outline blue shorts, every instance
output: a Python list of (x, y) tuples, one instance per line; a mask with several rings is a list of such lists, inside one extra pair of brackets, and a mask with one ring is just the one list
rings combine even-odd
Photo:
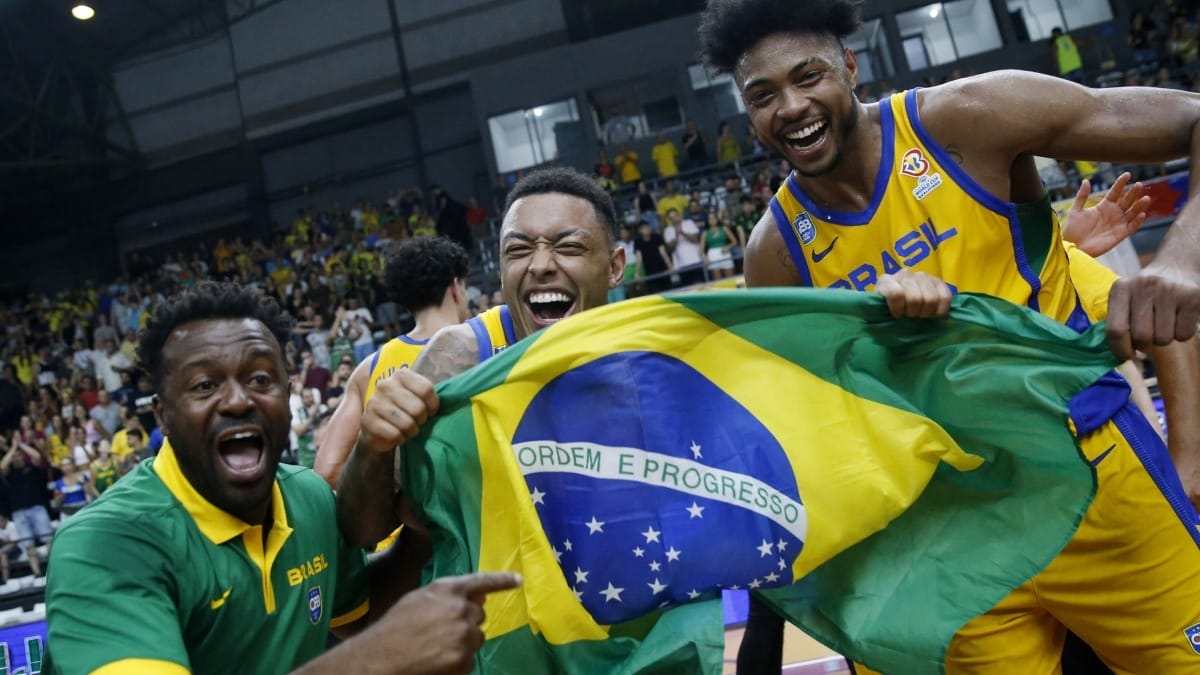
[(24, 547), (29, 548), (41, 543), (49, 542), (53, 534), (47, 510), (44, 506), (38, 505), (26, 509), (14, 510), (13, 515), (13, 520), (16, 524), (20, 538), (20, 544)]

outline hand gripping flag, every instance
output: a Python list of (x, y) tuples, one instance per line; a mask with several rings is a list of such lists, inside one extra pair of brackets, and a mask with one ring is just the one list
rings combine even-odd
[(938, 672), (953, 632), (1041, 570), (1071, 538), (1095, 491), (1094, 477), (1068, 427), (1067, 402), (1115, 365), (1100, 330), (1080, 334), (1026, 309), (984, 296), (959, 295), (947, 319), (892, 320), (880, 297), (850, 292), (772, 289), (645, 298), (594, 309), (545, 330), (439, 387), (442, 412), (422, 437), (407, 445), (403, 455), (406, 489), (432, 530), (435, 553), (426, 575), (437, 577), (479, 570), (510, 570), (525, 574), (523, 589), (490, 597), (478, 670), (491, 673), (721, 672), (722, 660), (721, 589), (751, 589), (830, 646), (865, 664), (887, 664), (889, 674)]

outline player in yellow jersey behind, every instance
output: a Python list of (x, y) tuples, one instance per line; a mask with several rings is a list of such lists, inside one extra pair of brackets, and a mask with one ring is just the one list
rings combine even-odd
[(425, 237), (408, 240), (388, 258), (385, 270), (385, 285), (395, 300), (413, 314), (416, 326), (406, 334), (392, 338), (370, 357), (359, 364), (349, 379), (343, 399), (332, 416), (317, 453), (314, 470), (336, 489), (342, 469), (359, 433), (359, 423), (367, 403), (374, 394), (379, 383), (401, 369), (410, 368), (432, 336), (445, 327), (463, 322), (470, 316), (467, 289), (469, 258), (460, 245), (444, 237)]
[[(1091, 324), (1070, 278), (1067, 255), (1032, 157), (1110, 161), (1158, 162), (1192, 153), (1200, 124), (1200, 95), (1149, 88), (1092, 90), (1058, 78), (1014, 71), (990, 73), (923, 90), (900, 93), (868, 106), (856, 100), (857, 61), (841, 40), (858, 29), (860, 4), (851, 0), (710, 0), (702, 19), (701, 39), (708, 64), (733, 75), (758, 136), (794, 167), (747, 246), (745, 266), (747, 285), (832, 287), (883, 293), (896, 316), (931, 317), (946, 314), (952, 290), (986, 293), (1027, 306), (1079, 330)], [(1048, 567), (984, 615), (965, 624), (948, 647), (946, 669), (949, 673), (1049, 675), (1060, 671), (1063, 638), (1068, 628), (1089, 643), (1108, 666), (1119, 673), (1200, 672), (1200, 587), (1192, 580), (1200, 566), (1200, 523), (1162, 441), (1130, 402), (1128, 384), (1108, 375), (1072, 402), (1072, 418), (1083, 452), (1097, 472), (1098, 493), (1075, 536)], [(1120, 358), (1195, 335), (1200, 308), (1200, 202), (1186, 204), (1154, 261), (1143, 272), (1114, 283), (1108, 305), (1109, 344)], [(1019, 545), (1021, 532), (998, 533)], [(1183, 476), (1195, 495), (1197, 475)], [(866, 664), (887, 672), (889, 664)], [(849, 608), (856, 598), (838, 600)]]
[(363, 545), (375, 542), (397, 525), (398, 506), (392, 506), (396, 488), (393, 471), (396, 446), (415, 435), (420, 424), (437, 412), (438, 401), (432, 385), (465, 371), (513, 343), (571, 315), (606, 304), (608, 291), (622, 283), (626, 262), (623, 248), (616, 244), (616, 215), (611, 198), (593, 179), (573, 169), (557, 168), (534, 171), (517, 183), (509, 193), (500, 234), (499, 262), (505, 303), (464, 324), (445, 328), (433, 339), (411, 372), (402, 373), (385, 383), (386, 394), (377, 397), (363, 417), (363, 432), (345, 467), (338, 496), (338, 520), (350, 541)]

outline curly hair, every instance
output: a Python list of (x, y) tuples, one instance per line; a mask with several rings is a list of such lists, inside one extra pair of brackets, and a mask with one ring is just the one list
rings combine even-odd
[(535, 194), (562, 193), (581, 198), (591, 203), (595, 211), (597, 219), (603, 227), (608, 243), (614, 243), (617, 219), (611, 196), (598, 183), (594, 178), (567, 166), (534, 170), (516, 183), (509, 193), (505, 206), (506, 214), (518, 199)]
[(702, 14), (699, 32), (702, 54), (706, 63), (721, 72), (732, 73), (742, 56), (763, 38), (776, 33), (787, 32), (829, 34), (840, 40), (855, 32), (860, 25), (862, 0), (809, 0), (803, 3), (792, 0), (710, 0)]
[(469, 258), (463, 247), (452, 240), (440, 237), (424, 237), (408, 240), (388, 256), (385, 269), (385, 284), (390, 295), (399, 304), (412, 312), (440, 304), (448, 287), (457, 279), (467, 279), (469, 272)]
[(139, 366), (149, 374), (156, 390), (161, 391), (165, 375), (162, 355), (163, 347), (173, 331), (180, 326), (194, 321), (214, 319), (257, 319), (275, 336), (281, 348), (288, 342), (292, 326), (292, 320), (274, 299), (253, 287), (230, 282), (203, 281), (156, 307), (139, 340), (138, 353)]

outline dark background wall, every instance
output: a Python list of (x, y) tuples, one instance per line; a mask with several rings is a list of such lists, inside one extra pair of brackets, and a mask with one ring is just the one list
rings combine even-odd
[[(115, 275), (126, 252), (160, 245), (172, 238), (234, 233), (268, 237), (274, 224), (287, 225), (298, 208), (382, 197), (388, 189), (437, 183), (462, 200), (473, 194), (486, 203), (498, 171), (488, 127), (489, 117), (566, 98), (577, 101), (582, 142), (557, 160), (590, 169), (600, 140), (591, 102), (651, 77), (677, 99), (682, 118), (697, 120), (710, 142), (721, 119), (732, 121), (739, 136), (746, 121), (710, 91), (694, 91), (687, 69), (698, 62), (697, 23), (701, 0), (673, 0), (649, 4), (636, 0), (260, 0), (252, 10), (229, 0), (229, 25), (200, 39), (119, 61), (109, 73), (116, 96), (107, 106), (107, 136), (131, 145), (144, 160), (136, 169), (104, 173), (82, 190), (68, 190), (2, 213), (12, 236), (0, 252), (0, 281), (47, 289)], [(1046, 42), (1023, 43), (1004, 0), (968, 0), (990, 6), (1005, 44), (1000, 48), (927, 70), (907, 70), (895, 14), (930, 4), (925, 0), (868, 1), (863, 16), (881, 19), (891, 59), (898, 67), (890, 82), (900, 89), (957, 69), (970, 73), (1010, 66), (1048, 72), (1052, 61)], [(1084, 57), (1095, 62), (1103, 57), (1095, 45), (1110, 45), (1120, 57), (1132, 0), (1112, 0), (1113, 22), (1075, 33), (1092, 41)], [(639, 138), (631, 143), (649, 170), (651, 138)]]

